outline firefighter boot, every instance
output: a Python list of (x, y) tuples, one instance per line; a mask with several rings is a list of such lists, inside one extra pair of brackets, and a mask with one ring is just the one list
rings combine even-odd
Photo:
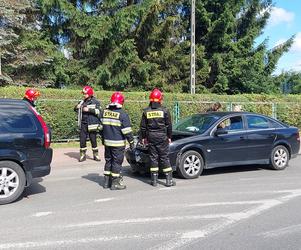
[(82, 162), (86, 160), (86, 151), (88, 150), (84, 149), (80, 149), (80, 157), (79, 162)]
[(151, 185), (153, 186), (157, 186), (158, 177), (158, 173), (156, 172), (152, 172), (151, 175)]
[(111, 187), (111, 176), (107, 175), (104, 175), (104, 183), (103, 188), (106, 189)]
[(175, 184), (177, 183), (173, 180), (172, 175), (172, 171), (168, 173), (166, 173), (166, 187), (169, 187), (177, 185)]
[(122, 182), (122, 178), (118, 177), (117, 178), (113, 178), (112, 180), (112, 184), (110, 188), (112, 190), (121, 190), (126, 189), (126, 187)]
[(93, 153), (93, 159), (96, 161), (101, 161), (99, 157), (98, 150), (99, 149), (92, 149)]

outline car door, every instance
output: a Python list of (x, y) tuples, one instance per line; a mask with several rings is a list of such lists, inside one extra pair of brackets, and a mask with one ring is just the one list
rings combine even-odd
[(250, 114), (251, 115), (246, 115), (247, 132), (249, 152), (248, 156), (248, 160), (253, 161), (260, 160), (269, 159), (270, 155), (273, 145), (274, 140), (276, 139), (276, 135), (275, 128), (271, 127), (268, 119), (262, 116)]
[[(217, 166), (222, 166), (237, 165), (241, 163), (246, 160), (248, 152), (247, 140), (247, 136), (245, 127), (242, 115), (234, 115), (221, 121), (211, 132), (210, 145), (207, 150), (208, 160), (208, 166), (216, 167)], [(215, 131), (216, 131), (218, 127), (222, 127), (226, 134), (215, 135)]]

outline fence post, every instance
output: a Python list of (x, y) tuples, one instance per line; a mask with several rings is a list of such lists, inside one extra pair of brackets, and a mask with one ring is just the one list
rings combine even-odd
[(232, 111), (232, 105), (233, 107), (232, 102), (231, 102), (226, 106), (228, 106), (227, 109), (227, 111)]
[(277, 119), (277, 111), (276, 104), (274, 103), (272, 103), (272, 117), (275, 119)]
[(180, 103), (176, 102), (175, 101), (174, 110), (175, 123), (178, 123), (180, 116), (180, 109), (179, 104)]

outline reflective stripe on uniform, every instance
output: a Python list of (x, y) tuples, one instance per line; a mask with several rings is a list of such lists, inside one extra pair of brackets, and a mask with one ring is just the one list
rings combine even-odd
[(121, 126), (121, 121), (119, 120), (106, 118), (102, 118), (101, 120), (103, 125), (117, 126)]
[(122, 129), (121, 130), (124, 135), (125, 135), (132, 132), (132, 128), (131, 127), (127, 127)]
[(89, 104), (91, 105), (87, 105), (87, 108), (91, 109), (95, 109), (96, 107), (96, 105), (94, 104)]
[(98, 147), (94, 148), (91, 149), (94, 151), (98, 150)]
[(99, 124), (90, 124), (92, 125), (88, 125), (88, 131), (94, 130), (98, 130), (99, 126)]
[(150, 168), (150, 171), (153, 172), (158, 172), (159, 170), (159, 168), (157, 167), (154, 167)]
[(98, 115), (100, 114), (100, 110), (99, 109), (95, 109), (95, 114)]
[(84, 151), (87, 150), (87, 147), (83, 148), (80, 148), (80, 151)]
[(121, 175), (118, 173), (111, 173), (111, 176), (114, 177), (119, 177)]
[(165, 172), (171, 172), (172, 170), (172, 168), (170, 167), (163, 169), (163, 172), (167, 173)]
[(127, 145), (126, 144), (126, 140), (110, 140), (104, 139), (104, 145), (107, 146), (118, 147)]
[(104, 175), (111, 175), (111, 171), (104, 171)]

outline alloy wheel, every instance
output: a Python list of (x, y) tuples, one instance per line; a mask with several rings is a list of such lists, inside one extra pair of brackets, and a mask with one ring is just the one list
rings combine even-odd
[(195, 176), (199, 171), (202, 165), (200, 159), (195, 155), (188, 155), (184, 161), (184, 169), (187, 175), (191, 176)]
[(18, 175), (14, 170), (10, 168), (5, 167), (0, 169), (0, 198), (6, 198), (11, 196), (15, 193), (19, 186), (19, 179)]

